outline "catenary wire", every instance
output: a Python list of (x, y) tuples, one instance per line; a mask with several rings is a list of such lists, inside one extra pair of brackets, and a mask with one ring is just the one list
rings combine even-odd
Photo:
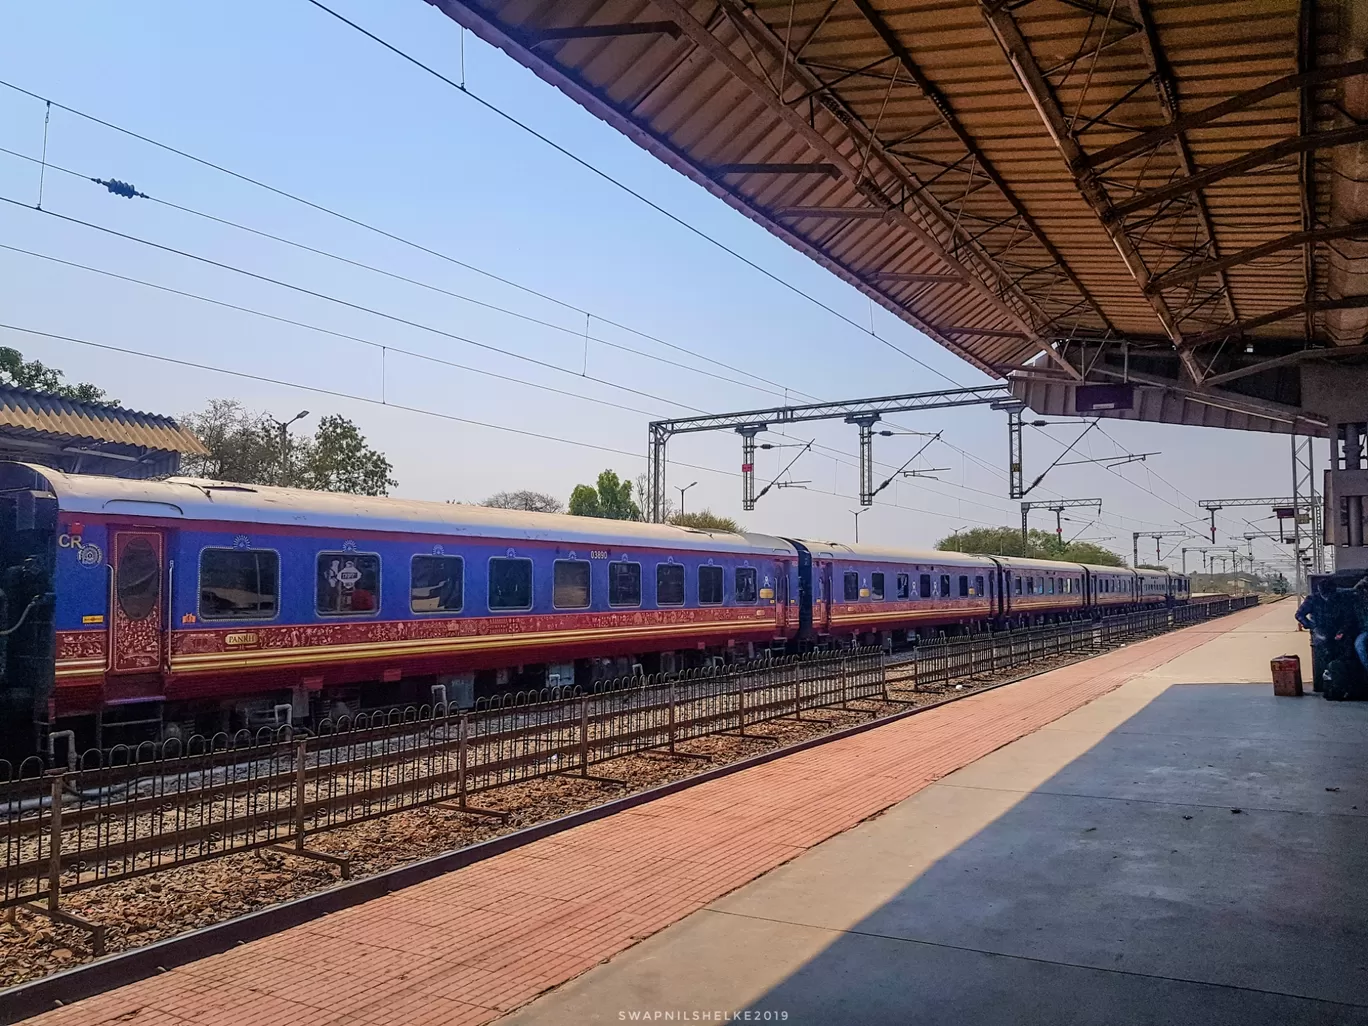
[(818, 306), (863, 333), (869, 335), (923, 368), (956, 385), (961, 384), (863, 325), (789, 282), (678, 216), (573, 152), (468, 88), (464, 83), (457, 82), (317, 0), (306, 0), (312, 5), (365, 36), (402, 59), (431, 75), (553, 149), (572, 161), (765, 276)]

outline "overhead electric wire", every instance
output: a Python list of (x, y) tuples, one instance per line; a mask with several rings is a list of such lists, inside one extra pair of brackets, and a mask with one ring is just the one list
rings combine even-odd
[[(451, 290), (296, 240), (281, 236), (150, 194), (139, 192), (138, 198), (287, 246), (330, 259), (398, 281), (570, 335), (576, 339), (587, 339), (607, 347), (635, 355), (730, 384), (753, 389), (775, 396), (786, 395), (791, 391), (777, 385), (773, 388), (747, 383), (590, 334), (584, 329), (563, 325)], [(46, 161), (44, 167), (108, 188), (108, 183), (78, 171)], [(33, 163), (39, 163), (37, 158), (0, 146), (0, 152)], [(583, 311), (590, 318), (593, 314)]]
[(579, 400), (649, 417), (659, 416), (654, 413), (585, 394), (506, 375), (369, 339), (250, 307), (221, 300), (104, 269), (0, 242), (0, 249), (16, 253), (206, 303), (365, 345), (381, 351), (394, 353), (515, 384), (522, 385)]
[[(28, 97), (274, 194), (344, 221), (565, 308), (595, 317), (605, 323), (668, 347), (771, 385), (777, 384), (751, 372), (745, 371), (579, 307), (357, 218), (130, 129), (123, 127), (0, 78), (0, 85)], [(438, 77), (467, 96), (535, 136), (572, 159), (773, 280), (905, 356), (917, 364), (957, 386), (961, 383), (917, 358), (881, 336), (733, 250), (546, 138), (472, 91), (409, 57), (376, 37), (371, 37)], [(365, 34), (372, 35), (359, 26), (352, 26)], [(340, 20), (347, 21), (341, 15), (328, 11)]]
[[(640, 454), (603, 445), (479, 420), (304, 383), (152, 353), (63, 334), (0, 322), (0, 329), (197, 370), (379, 406), (481, 428), (509, 433), (544, 441), (551, 441), (640, 460), (645, 458)], [(879, 505), (950, 519), (967, 519), (959, 515), (907, 506), (899, 503), (880, 502)], [(734, 472), (713, 467), (671, 460), (671, 465), (728, 477), (736, 477)], [(852, 496), (816, 489), (809, 489), (818, 494), (828, 495), (848, 501)]]
[(696, 407), (674, 401), (615, 382), (603, 379), (483, 342), (394, 314), (256, 272), (202, 255), (47, 209), (39, 209), (7, 196), (0, 195), (0, 201), (31, 211), (188, 259), (342, 306), (506, 356), (544, 368), (632, 393), (643, 398), (666, 402), (695, 413), (707, 412)]
[[(339, 219), (424, 253), (453, 264), (526, 293), (569, 310), (585, 314), (601, 322), (634, 334), (666, 347), (686, 354), (692, 357), (721, 367), (725, 369), (765, 383), (783, 389), (785, 394), (790, 394), (801, 397), (816, 398), (800, 390), (787, 388), (762, 376), (741, 369), (667, 341), (649, 333), (623, 324), (613, 319), (593, 312), (517, 282), (460, 259), (394, 233), (316, 202), (236, 171), (145, 135), (108, 121), (75, 108), (66, 105), (6, 81), (0, 79), (0, 85), (11, 89), (23, 95), (53, 106), (68, 113), (153, 146), (195, 163), (244, 182), (253, 186)], [(864, 326), (827, 306), (796, 287), (784, 281), (768, 271), (713, 239), (675, 216), (634, 191), (618, 182), (599, 170), (535, 131), (509, 115), (470, 90), (454, 82), (382, 40), (327, 8), (321, 4), (317, 4), (315, 0), (310, 0), (310, 2), (350, 25), (396, 53), (458, 89), (466, 95), (522, 128), (564, 154), (570, 159), (582, 164), (594, 172), (624, 189), (673, 220), (677, 221), (688, 229), (718, 245), (745, 263), (788, 288), (807, 298), (863, 332), (872, 336), (922, 366), (948, 381), (959, 385), (954, 379), (926, 365), (879, 335), (871, 329)], [(421, 287), (432, 289), (439, 292), (443, 292), (456, 298), (486, 306), (511, 315), (545, 324), (549, 327), (567, 332), (578, 337), (584, 337), (584, 333), (547, 322), (543, 322), (523, 314), (464, 296), (441, 289), (423, 282), (408, 279), (403, 276), (331, 253), (311, 247), (303, 243), (273, 235), (269, 233), (194, 209), (167, 201), (154, 198), (154, 201), (169, 207), (214, 221), (282, 243), (351, 263), (372, 271), (402, 280), (408, 281)], [(699, 369), (677, 364), (638, 350), (600, 338), (591, 336), (591, 340), (598, 342), (606, 346), (639, 355), (645, 358), (659, 360), (673, 366), (677, 366), (703, 374), (710, 373)], [(943, 444), (954, 450), (967, 459), (986, 470), (1000, 477), (1004, 475), (996, 468), (982, 460), (967, 450), (948, 441), (942, 439)], [(658, 399), (659, 397), (651, 395), (608, 381), (596, 378), (589, 379), (614, 388), (618, 388), (647, 398)], [(963, 491), (977, 492), (986, 495), (994, 495), (981, 489), (976, 489), (969, 486), (948, 481), (943, 483), (952, 488)], [(461, 365), (420, 354), (416, 354), (408, 351), (395, 349), (396, 352), (400, 352), (422, 359), (430, 359), (439, 362), (445, 362), (460, 369)], [(845, 453), (825, 445), (815, 444), (814, 448), (820, 449), (848, 457)], [(553, 365), (542, 364), (560, 372), (573, 374), (575, 372)], [(109, 231), (101, 226), (91, 224), (74, 219), (70, 219), (98, 230)], [(496, 351), (504, 353), (518, 359), (532, 360), (519, 354), (511, 354), (494, 347)], [(746, 387), (759, 388), (759, 386), (738, 381), (732, 381), (731, 383)], [(28, 160), (33, 160), (33, 158), (10, 151), (5, 151)], [(598, 402), (613, 406), (618, 405), (602, 400), (590, 399), (590, 401)], [(850, 466), (854, 465), (838, 458), (836, 463)], [(432, 329), (424, 325), (415, 325), (424, 330), (431, 330), (438, 331), (441, 329)], [(685, 404), (679, 403), (673, 403), (686, 409), (695, 409)], [(9, 200), (17, 205), (34, 209), (25, 204), (20, 203), (17, 201)], [(626, 407), (619, 407), (630, 412), (645, 413)], [(556, 392), (561, 391), (548, 386), (533, 386), (537, 387), (544, 387), (551, 391)], [(459, 336), (455, 336), (458, 340), (469, 341), (473, 344), (480, 345), (472, 340), (465, 340)], [(932, 489), (926, 489), (933, 494), (946, 494)], [(195, 259), (203, 259), (190, 254), (183, 254)], [(308, 326), (325, 332), (329, 329), (322, 329), (315, 326)], [(137, 239), (133, 237), (134, 241), (146, 242), (146, 240)], [(363, 340), (357, 340), (369, 344), (376, 344)], [(1123, 520), (1133, 520), (1133, 518), (1122, 517)], [(161, 288), (162, 287), (146, 283), (153, 287)], [(68, 173), (75, 175), (77, 172), (68, 171)], [(477, 373), (493, 373), (491, 372), (483, 372), (476, 370)], [(761, 391), (769, 391), (769, 389), (760, 388)], [(881, 463), (877, 465), (886, 466), (890, 465)], [(1132, 521), (1139, 523), (1146, 523), (1143, 521)], [(585, 377), (585, 375), (574, 375), (580, 377)], [(61, 170), (69, 170), (64, 168), (57, 168)], [(382, 313), (379, 316), (389, 316)], [(159, 245), (154, 243), (148, 243), (152, 245)], [(253, 272), (242, 272), (249, 274)], [(218, 302), (211, 300), (207, 300), (211, 302)], [(1162, 497), (1155, 495), (1158, 499)], [(835, 495), (839, 493), (829, 493)]]
[(468, 88), (464, 83), (459, 83), (317, 0), (306, 1), (370, 39), (404, 60), (419, 68), (560, 153), (567, 158), (760, 273), (811, 302), (865, 334), (869, 335), (923, 368), (960, 387), (961, 383), (927, 364), (875, 332), (777, 275), (637, 191)]

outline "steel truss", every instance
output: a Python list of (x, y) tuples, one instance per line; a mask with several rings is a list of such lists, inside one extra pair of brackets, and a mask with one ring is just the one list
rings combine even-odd
[(867, 507), (873, 503), (873, 426), (886, 414), (999, 403), (1012, 399), (1005, 385), (989, 385), (958, 389), (776, 407), (650, 422), (649, 435), (646, 510), (650, 522), (664, 521), (666, 446), (674, 435), (732, 429), (742, 436), (742, 496), (744, 509), (753, 510), (757, 498), (754, 475), (756, 436), (771, 426), (823, 420), (843, 420), (860, 428), (860, 504)]
[[(1313, 344), (1318, 312), (1363, 306), (1368, 296), (1318, 297), (1315, 276), (1315, 247), (1337, 239), (1368, 237), (1368, 223), (1328, 224), (1317, 220), (1312, 161), (1315, 153), (1368, 141), (1368, 126), (1351, 122), (1317, 99), (1316, 89), (1368, 72), (1368, 59), (1314, 67), (1315, 4), (1303, 1), (1297, 44), (1298, 70), (1197, 109), (1183, 109), (1147, 0), (1101, 0), (1089, 5), (1088, 37), (1077, 42), (1078, 52), (1098, 61), (1097, 71), (1130, 86), (1120, 102), (1101, 89), (1094, 100), (1084, 91), (1070, 112), (1061, 101), (1063, 81), (1076, 64), (1046, 66), (1033, 48), (1022, 12), (1036, 1), (978, 0), (980, 9), (1082, 195), (1106, 231), (1192, 382), (1218, 384), (1298, 361), (1276, 350), (1269, 362), (1251, 361), (1248, 366), (1217, 365), (1227, 344), (1256, 328), (1300, 319), (1300, 348)], [(1240, 175), (1277, 174), (1288, 157), (1296, 159), (1301, 212), (1300, 228), (1274, 239), (1228, 253), (1220, 252), (1205, 189)], [(1288, 107), (1286, 138), (1201, 168), (1193, 159), (1188, 133), (1262, 104), (1290, 95), (1297, 101)], [(1255, 317), (1243, 317), (1228, 272), (1293, 249), (1302, 249), (1304, 285), (1298, 302)], [(1133, 127), (1133, 137), (1101, 146), (1090, 145), (1094, 133), (1114, 140), (1117, 129), (1158, 121), (1158, 127)], [(1156, 117), (1135, 114), (1146, 95), (1152, 95)], [(1050, 35), (1047, 45), (1056, 52), (1065, 41)], [(1109, 117), (1124, 104), (1126, 118)]]
[(1089, 498), (1087, 499), (1064, 499), (1032, 502), (1024, 500), (1021, 504), (1021, 533), (1023, 546), (1028, 545), (1029, 529), (1029, 513), (1031, 509), (1047, 509), (1056, 514), (1056, 536), (1062, 543), (1062, 514), (1065, 509), (1095, 507), (1100, 516), (1103, 501), (1099, 498)]

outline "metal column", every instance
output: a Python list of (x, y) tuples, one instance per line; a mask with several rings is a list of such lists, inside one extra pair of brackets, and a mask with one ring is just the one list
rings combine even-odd
[(857, 425), (859, 430), (859, 471), (860, 475), (859, 502), (861, 506), (869, 506), (873, 505), (874, 483), (873, 460), (872, 448), (873, 426), (881, 417), (876, 413), (863, 413), (846, 417), (846, 422)]
[(756, 494), (754, 469), (756, 448), (756, 434), (766, 430), (765, 424), (740, 426), (735, 429), (742, 437), (742, 509), (748, 511), (754, 510), (756, 503)]

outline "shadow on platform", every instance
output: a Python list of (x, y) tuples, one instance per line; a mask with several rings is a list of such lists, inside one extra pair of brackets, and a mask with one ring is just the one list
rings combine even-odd
[(1165, 691), (854, 925), (824, 923), (821, 908), (776, 910), (770, 918), (725, 899), (718, 905), (739, 945), (756, 952), (798, 948), (791, 931), (817, 929), (836, 938), (747, 1008), (788, 1011), (788, 1022), (921, 1024), (1284, 1024), (1368, 1024), (1368, 705), (1332, 705), (1317, 698), (1273, 699), (1266, 685), (1190, 685)]

